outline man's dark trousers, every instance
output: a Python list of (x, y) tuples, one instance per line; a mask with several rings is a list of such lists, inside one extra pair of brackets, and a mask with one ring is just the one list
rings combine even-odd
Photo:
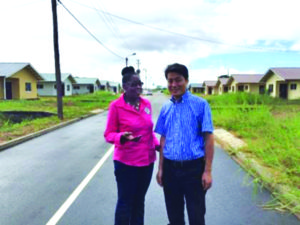
[(175, 161), (169, 160), (165, 158), (163, 165), (163, 183), (166, 207), (170, 225), (184, 225), (184, 202), (186, 202), (187, 211), (190, 225), (205, 225), (205, 220), (204, 218), (206, 209), (205, 206), (205, 197), (206, 191), (203, 190), (202, 181), (202, 175), (204, 170), (205, 164), (203, 157), (195, 160), (183, 161)]

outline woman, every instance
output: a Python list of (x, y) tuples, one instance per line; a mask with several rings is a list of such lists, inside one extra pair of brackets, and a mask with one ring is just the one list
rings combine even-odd
[(124, 91), (121, 97), (111, 103), (109, 109), (106, 129), (104, 135), (106, 141), (115, 145), (113, 160), (114, 160), (115, 175), (118, 189), (118, 199), (115, 212), (115, 225), (140, 225), (144, 224), (144, 206), (145, 196), (151, 180), (153, 169), (153, 165), (156, 158), (155, 148), (159, 148), (159, 143), (154, 134), (153, 129), (153, 124), (151, 116), (152, 112), (150, 102), (146, 99), (141, 97), (143, 83), (135, 72), (133, 67), (125, 67), (122, 71), (122, 84)]

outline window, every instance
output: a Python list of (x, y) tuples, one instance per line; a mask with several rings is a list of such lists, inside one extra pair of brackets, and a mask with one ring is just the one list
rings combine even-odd
[(232, 92), (234, 92), (234, 86), (232, 86)]
[(29, 92), (31, 91), (31, 83), (25, 83), (25, 90)]
[(57, 87), (55, 83), (54, 88), (55, 90)]
[(297, 84), (294, 83), (290, 85), (290, 89), (292, 90), (296, 90), (297, 88)]
[(67, 85), (67, 91), (70, 91), (70, 85)]
[(42, 84), (37, 84), (37, 89), (43, 89), (44, 87), (44, 85)]
[(268, 92), (271, 93), (273, 92), (273, 86), (274, 88), (273, 84), (270, 84), (268, 88)]
[(244, 86), (243, 85), (239, 85), (238, 87), (238, 91), (239, 91), (243, 92), (244, 90)]
[(79, 90), (80, 88), (80, 86), (79, 85), (75, 85), (73, 86), (74, 90)]
[(245, 90), (248, 90), (248, 85), (245, 85)]
[(231, 86), (229, 86), (228, 89), (231, 90)]

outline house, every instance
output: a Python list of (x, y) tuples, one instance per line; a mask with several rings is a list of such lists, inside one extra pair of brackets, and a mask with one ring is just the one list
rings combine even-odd
[(229, 79), (229, 77), (219, 77), (216, 85), (218, 92), (219, 96), (220, 95), (224, 93), (228, 93), (229, 89), (228, 83)]
[(261, 79), (261, 81), (266, 83), (266, 88), (268, 93), (273, 97), (278, 97), (290, 100), (295, 99), (299, 99), (300, 97), (300, 67), (296, 67), (292, 68), (270, 68)]
[(116, 93), (120, 93), (121, 91), (121, 87), (120, 83), (116, 82), (109, 81), (105, 80), (101, 80), (101, 90), (104, 90)]
[[(56, 81), (56, 75), (53, 73), (41, 73), (40, 75), (42, 76), (43, 80), (39, 81), (37, 85), (38, 95), (41, 96), (56, 96), (57, 94)], [(71, 74), (67, 73), (62, 73), (61, 75), (62, 91), (62, 95), (64, 96), (68, 96), (72, 95), (72, 86), (75, 82), (76, 84), (75, 80)]]
[(37, 84), (38, 81), (43, 79), (37, 71), (28, 63), (0, 63), (0, 99), (38, 99)]
[(203, 88), (203, 83), (191, 83), (190, 85), (189, 83), (188, 89), (189, 89), (191, 93), (199, 93), (204, 94), (205, 90), (204, 86)]
[(120, 83), (116, 82), (108, 81), (108, 83), (107, 90), (113, 92), (117, 94), (118, 92), (119, 94), (121, 90), (120, 90), (121, 88)]
[(229, 92), (233, 93), (240, 92), (246, 92), (250, 93), (263, 94), (265, 91), (265, 83), (261, 81), (261, 78), (264, 76), (261, 74), (232, 74), (228, 81), (229, 91)]
[(203, 86), (205, 89), (205, 93), (206, 95), (210, 95), (217, 94), (218, 92), (217, 86), (215, 85), (217, 85), (217, 81), (205, 81), (203, 82)]
[(74, 78), (76, 83), (74, 84), (73, 85), (73, 94), (82, 94), (93, 93), (101, 89), (101, 84), (99, 79), (97, 78), (88, 78), (76, 77)]

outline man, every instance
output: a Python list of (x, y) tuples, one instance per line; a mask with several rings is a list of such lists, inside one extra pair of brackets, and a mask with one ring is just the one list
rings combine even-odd
[(206, 191), (212, 186), (212, 163), (214, 151), (213, 125), (211, 115), (211, 111), (207, 101), (190, 93), (187, 89), (188, 79), (188, 69), (183, 65), (177, 63), (167, 66), (165, 72), (165, 76), (168, 83), (168, 89), (172, 96), (171, 101), (165, 104), (162, 108), (156, 125), (155, 132), (161, 135), (160, 141), (161, 145), (160, 153), (159, 168), (157, 175), (157, 181), (159, 185), (163, 186), (166, 207), (170, 225), (184, 225), (184, 202), (186, 202), (189, 222), (190, 225), (205, 225), (205, 220), (204, 218), (206, 209), (205, 204), (205, 197)]

